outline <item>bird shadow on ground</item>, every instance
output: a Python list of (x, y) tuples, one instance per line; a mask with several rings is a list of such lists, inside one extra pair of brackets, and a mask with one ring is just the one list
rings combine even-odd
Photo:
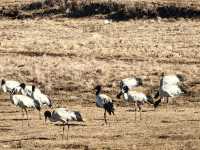
[[(76, 126), (88, 126), (85, 124), (80, 124), (70, 123), (69, 126), (73, 126), (71, 127)], [(63, 126), (63, 124), (53, 124), (56, 126)], [(66, 123), (65, 125), (67, 125)]]
[[(0, 121), (9, 121), (7, 120), (20, 121), (27, 120), (27, 118), (2, 118), (4, 119), (0, 119)], [(31, 120), (30, 118), (29, 120)]]
[(10, 104), (3, 104), (6, 102), (1, 102), (1, 105), (0, 106), (3, 107), (7, 106), (10, 107), (12, 105)]
[(3, 143), (12, 142), (20, 141), (25, 140), (23, 141), (32, 140), (55, 140), (56, 138), (40, 137), (29, 137), (27, 138), (15, 139), (1, 140), (0, 139), (0, 143)]
[(98, 118), (93, 120), (100, 121), (105, 120), (102, 118)]
[(191, 119), (187, 120), (179, 120), (179, 122), (188, 121), (193, 122), (197, 122), (195, 121), (199, 122), (200, 120), (200, 119)]
[(0, 111), (0, 113), (16, 113), (20, 111), (18, 111)]
[[(1, 97), (0, 100), (2, 102), (6, 102), (10, 100), (4, 97)], [(1, 94), (1, 93), (0, 92), (0, 94)]]
[[(152, 109), (150, 110), (142, 110), (142, 112), (152, 112), (156, 110)], [(135, 109), (127, 109), (129, 110), (125, 110), (128, 112), (135, 112)], [(139, 112), (138, 109), (137, 112)]]
[(13, 130), (14, 129), (8, 128), (0, 128), (0, 132), (5, 132)]
[(165, 124), (170, 123), (175, 123), (175, 121), (165, 120), (161, 120), (161, 123), (167, 123)]

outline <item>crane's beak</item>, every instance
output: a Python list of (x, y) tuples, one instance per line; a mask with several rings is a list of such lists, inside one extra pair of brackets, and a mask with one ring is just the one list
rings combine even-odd
[(50, 99), (49, 98), (50, 102), (49, 107), (52, 108), (52, 100)]

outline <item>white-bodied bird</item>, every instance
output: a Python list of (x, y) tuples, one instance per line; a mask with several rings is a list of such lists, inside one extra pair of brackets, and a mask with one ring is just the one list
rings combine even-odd
[[(31, 97), (36, 101), (39, 103), (41, 108), (44, 106), (48, 106), (50, 109), (52, 106), (52, 102), (48, 97), (48, 96), (42, 93), (37, 91), (34, 85), (32, 87), (32, 93)], [(41, 119), (41, 114), (39, 114), (39, 118)]]
[(130, 91), (128, 87), (129, 86), (124, 86), (122, 90), (117, 96), (117, 98), (120, 98), (121, 95), (123, 95), (123, 97), (126, 102), (130, 102), (134, 103), (135, 111), (135, 121), (136, 119), (136, 115), (137, 107), (139, 108), (140, 114), (140, 119), (141, 121), (141, 117), (142, 105), (145, 103), (149, 103), (154, 105), (154, 108), (156, 104), (154, 102), (153, 97), (149, 95), (145, 95), (144, 93), (135, 91)]
[(182, 82), (185, 80), (183, 76), (181, 75), (164, 75), (164, 73), (162, 73), (160, 81), (160, 86), (158, 91), (154, 98), (157, 98), (159, 95), (161, 100), (162, 99), (166, 98), (167, 104), (168, 102), (169, 97), (181, 96), (182, 95), (187, 93), (187, 92), (184, 88)]
[(10, 99), (12, 103), (16, 106), (20, 107), (22, 110), (22, 115), (23, 113), (23, 109), (26, 113), (28, 124), (29, 127), (28, 111), (26, 110), (29, 108), (36, 108), (39, 112), (41, 108), (40, 107), (39, 103), (33, 99), (27, 96), (23, 95), (12, 95), (15, 93), (11, 93), (10, 95)]
[(113, 114), (114, 116), (114, 111), (115, 111), (112, 99), (108, 96), (104, 94), (101, 94), (101, 87), (102, 86), (98, 85), (95, 87), (96, 91), (96, 106), (100, 108), (103, 108), (104, 110), (104, 119), (106, 124), (107, 124), (106, 113), (106, 111), (109, 115)]
[[(54, 110), (52, 111), (54, 112), (46, 111), (44, 113), (45, 121), (46, 123), (47, 118), (52, 122), (62, 122), (63, 124), (63, 131), (62, 137), (63, 139), (64, 135), (65, 126), (67, 123), (68, 129), (69, 132), (69, 128), (70, 126), (69, 121), (74, 121), (83, 122), (82, 116), (81, 115), (79, 111), (72, 111), (68, 110), (65, 108), (58, 108)], [(68, 135), (67, 133), (67, 137), (68, 139)]]

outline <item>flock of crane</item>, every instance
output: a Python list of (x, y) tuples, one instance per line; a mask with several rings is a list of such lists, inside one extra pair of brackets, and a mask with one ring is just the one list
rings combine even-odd
[[(133, 103), (135, 107), (135, 121), (136, 119), (136, 113), (138, 108), (140, 112), (140, 120), (141, 118), (142, 105), (145, 103), (151, 104), (155, 108), (158, 106), (162, 99), (167, 99), (167, 103), (169, 97), (179, 96), (187, 92), (183, 87), (183, 81), (185, 80), (183, 76), (178, 74), (170, 75), (166, 75), (162, 73), (160, 81), (160, 86), (155, 95), (154, 96), (145, 94), (134, 89), (137, 87), (143, 85), (142, 79), (134, 77), (132, 78), (127, 78), (120, 81), (120, 91), (116, 98), (120, 98), (123, 94), (124, 101)], [(2, 91), (9, 94), (11, 102), (16, 106), (20, 107), (22, 111), (22, 115), (24, 116), (24, 110), (27, 118), (28, 125), (29, 127), (28, 108), (35, 108), (39, 113), (39, 119), (41, 119), (41, 108), (47, 105), (50, 109), (53, 104), (49, 97), (41, 92), (41, 90), (34, 85), (26, 85), (25, 83), (21, 83), (17, 81), (11, 80), (6, 80), (2, 79), (1, 82), (1, 87), (0, 87)], [(63, 123), (63, 138), (64, 136), (65, 125), (68, 125), (68, 131), (70, 126), (69, 121), (83, 121), (80, 111), (72, 111), (65, 108), (57, 108), (52, 111), (53, 112), (47, 111), (44, 112), (45, 123), (48, 118), (52, 122), (58, 122), (58, 121)], [(95, 88), (96, 92), (96, 106), (104, 110), (104, 120), (107, 125), (107, 119), (106, 114), (113, 115), (115, 114), (115, 108), (111, 97), (101, 93), (101, 85), (97, 85)]]

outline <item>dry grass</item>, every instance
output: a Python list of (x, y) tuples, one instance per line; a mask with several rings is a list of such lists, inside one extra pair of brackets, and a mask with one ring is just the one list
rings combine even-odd
[(113, 89), (116, 95), (116, 89), (118, 85), (118, 81), (123, 78), (135, 75), (141, 77), (145, 80), (145, 84), (150, 88), (159, 85), (159, 75), (163, 70), (167, 73), (180, 73), (186, 75), (188, 79), (188, 84), (198, 81), (199, 71), (199, 33), (199, 21), (183, 20), (168, 22), (164, 20), (154, 21), (156, 20), (147, 20), (113, 23), (105, 25), (103, 20), (78, 19), (74, 20), (68, 19), (55, 19), (53, 20), (43, 19), (37, 20), (26, 20), (22, 21), (16, 20), (1, 20), (0, 27), (1, 31), (0, 35), (2, 39), (0, 48), (1, 56), (1, 74), (2, 78), (13, 78), (27, 82), (35, 82), (41, 86), (47, 91), (57, 93), (57, 91), (71, 95), (71, 91), (81, 96), (83, 94), (78, 92), (80, 91), (86, 94), (85, 100), (89, 101), (92, 95), (90, 90), (98, 83), (104, 84), (106, 90)]
[(82, 1), (78, 0), (69, 0), (71, 1), (63, 0), (48, 0), (44, 1), (40, 0), (36, 1), (35, 0), (31, 1), (24, 1), (24, 3), (20, 1), (16, 1), (16, 6), (15, 1), (11, 0), (7, 2), (0, 2), (0, 15), (4, 17), (18, 18), (19, 19), (40, 17), (47, 16), (58, 16), (77, 17), (96, 16), (102, 18), (107, 18), (118, 21), (132, 19), (151, 18), (155, 18), (159, 17), (164, 18), (195, 18), (195, 19), (200, 17), (200, 3), (197, 1), (187, 1), (189, 0), (182, 1), (172, 0), (162, 1), (158, 0), (154, 1), (147, 0), (143, 1), (131, 0), (120, 1), (108, 0), (86, 0)]
[[(44, 120), (38, 120), (38, 113), (31, 111), (29, 112), (31, 120), (31, 127), (27, 127), (27, 123), (25, 119), (22, 126), (22, 118), (20, 110), (14, 107), (4, 96), (0, 103), (1, 110), (0, 115), (0, 131), (1, 135), (0, 140), (0, 148), (3, 149), (73, 149), (121, 149), (129, 150), (127, 149), (142, 150), (146, 149), (150, 150), (171, 149), (173, 150), (180, 149), (186, 150), (191, 149), (195, 150), (199, 149), (200, 144), (199, 140), (200, 136), (199, 127), (199, 106), (186, 108), (185, 106), (177, 107), (179, 106), (172, 105), (166, 109), (166, 107), (162, 107), (156, 111), (153, 111), (153, 108), (147, 107), (144, 109), (143, 116), (143, 120), (135, 122), (134, 117), (134, 112), (129, 111), (132, 107), (117, 107), (116, 116), (118, 118), (109, 117), (109, 125), (105, 126), (103, 122), (103, 112), (97, 108), (93, 106), (92, 107), (86, 106), (64, 104), (63, 106), (76, 110), (80, 110), (81, 111), (86, 122), (82, 123), (72, 123), (69, 134), (69, 139), (61, 140), (62, 128), (56, 125), (54, 125), (48, 122), (48, 126), (44, 124)], [(67, 129), (65, 134), (67, 136)]]
[[(132, 20), (125, 22), (113, 22), (110, 24), (105, 24), (104, 19), (86, 18), (79, 19), (59, 18), (41, 18), (22, 20), (9, 20), (4, 18), (0, 20), (0, 74), (1, 78), (10, 79), (14, 79), (31, 84), (35, 84), (41, 88), (44, 92), (52, 97), (54, 101), (54, 107), (62, 106), (81, 111), (86, 122), (72, 127), (70, 133), (70, 139), (62, 141), (61, 136), (62, 129), (58, 126), (49, 123), (47, 128), (40, 119), (38, 121), (38, 113), (30, 111), (31, 117), (31, 128), (27, 128), (25, 120), (23, 129), (21, 126), (21, 114), (19, 109), (14, 107), (8, 99), (8, 96), (1, 93), (0, 102), (0, 149), (102, 149), (153, 149), (151, 150), (168, 149), (172, 150), (179, 149), (185, 150), (190, 149), (198, 150), (200, 145), (199, 119), (200, 82), (199, 78), (200, 74), (200, 58), (199, 47), (200, 39), (199, 35), (200, 31), (200, 24), (199, 20), (184, 19), (166, 19)], [(185, 75), (187, 79), (186, 84), (191, 92), (190, 96), (176, 98), (176, 104), (168, 106), (162, 105), (155, 113), (150, 106), (145, 106), (143, 114), (143, 121), (134, 122), (134, 112), (128, 111), (132, 107), (124, 107), (123, 101), (115, 99), (118, 89), (118, 81), (123, 78), (133, 76), (137, 76), (143, 78), (144, 82), (144, 90), (149, 90), (159, 85), (159, 76), (162, 71), (169, 73), (179, 73)], [(95, 107), (94, 101), (95, 97), (93, 89), (95, 85), (99, 83), (103, 85), (103, 89), (105, 93), (113, 97), (117, 106), (116, 111), (117, 121), (113, 118), (109, 116), (110, 126), (103, 126), (103, 112)]]

